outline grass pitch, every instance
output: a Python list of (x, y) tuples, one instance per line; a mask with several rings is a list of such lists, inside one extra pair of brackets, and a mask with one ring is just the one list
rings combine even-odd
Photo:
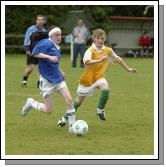
[[(37, 74), (37, 67), (33, 72), (29, 78), (28, 83), (28, 87), (22, 89), (21, 84), (22, 77), (25, 67), (25, 57), (22, 55), (6, 55), (5, 70), (5, 86), (6, 84), (5, 93), (6, 108), (5, 115), (5, 147), (6, 155), (88, 155), (96, 155), (100, 154), (107, 155), (152, 155), (154, 151), (153, 128), (154, 114), (153, 102), (154, 95), (153, 86), (153, 63), (154, 63), (153, 59), (124, 59), (130, 66), (134, 67), (138, 70), (137, 74), (128, 73), (119, 65), (110, 65), (106, 74), (106, 79), (108, 80), (111, 92), (110, 97), (105, 109), (106, 111), (107, 121), (103, 122), (97, 118), (95, 109), (100, 95), (100, 91), (96, 90), (93, 96), (87, 98), (82, 106), (78, 110), (76, 118), (85, 120), (89, 126), (89, 131), (87, 135), (80, 137), (75, 136), (68, 133), (68, 127), (60, 128), (56, 125), (57, 121), (65, 112), (65, 107), (63, 98), (58, 93), (54, 94), (54, 110), (52, 114), (47, 115), (31, 109), (30, 113), (25, 117), (21, 117), (20, 113), (25, 102), (28, 97), (32, 97), (37, 100), (42, 101), (39, 89), (36, 88)], [(67, 84), (74, 100), (76, 96), (76, 91), (78, 84), (78, 80), (84, 69), (78, 68), (71, 68), (69, 55), (62, 56), (61, 63), (61, 68), (67, 73)]]

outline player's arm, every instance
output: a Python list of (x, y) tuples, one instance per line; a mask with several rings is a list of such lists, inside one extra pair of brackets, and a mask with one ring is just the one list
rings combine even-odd
[(136, 69), (133, 68), (128, 66), (123, 60), (122, 60), (118, 62), (126, 71), (131, 72), (137, 72)]
[(122, 58), (116, 55), (112, 49), (112, 52), (110, 57), (113, 59), (113, 63), (117, 64), (117, 63), (121, 65), (126, 71), (131, 72), (137, 72), (136, 69), (130, 67), (124, 62)]
[(46, 54), (48, 49), (50, 48), (50, 44), (49, 43), (45, 43), (41, 42), (42, 43), (38, 43), (33, 49), (32, 52), (32, 56), (33, 56), (40, 59), (47, 59), (51, 61), (52, 62), (57, 63), (58, 61), (58, 57), (57, 56), (53, 56)]
[(105, 60), (108, 60), (108, 56), (103, 56), (99, 59), (95, 60), (87, 60), (85, 63), (85, 65), (90, 65), (99, 63)]
[(26, 50), (26, 54), (30, 54), (30, 37), (31, 33), (32, 33), (30, 28), (28, 28), (25, 34), (24, 43), (24, 49)]
[(76, 27), (74, 28), (72, 33), (74, 37), (77, 37), (77, 34)]
[(108, 60), (108, 56), (103, 56), (99, 59), (95, 60), (92, 60), (92, 52), (89, 50), (88, 49), (85, 53), (83, 60), (85, 65), (90, 65), (99, 63), (105, 60)]
[[(43, 59), (47, 59), (51, 61), (52, 62), (57, 63), (58, 61), (58, 57), (56, 56), (51, 56), (43, 53), (40, 53), (32, 55), (37, 58)], [(32, 54), (33, 54), (33, 53), (32, 52)]]

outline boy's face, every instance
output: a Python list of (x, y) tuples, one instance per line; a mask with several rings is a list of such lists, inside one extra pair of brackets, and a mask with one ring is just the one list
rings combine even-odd
[(55, 32), (52, 36), (53, 41), (57, 44), (59, 44), (61, 41), (61, 33), (59, 32), (56, 33)]
[(97, 48), (102, 48), (103, 44), (104, 46), (105, 39), (106, 41), (105, 35), (97, 35), (96, 37), (95, 35), (94, 42)]

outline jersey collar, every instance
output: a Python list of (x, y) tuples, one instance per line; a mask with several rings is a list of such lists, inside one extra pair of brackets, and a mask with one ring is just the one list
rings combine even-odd
[(101, 49), (98, 49), (94, 43), (93, 42), (92, 46), (95, 50), (100, 51), (101, 51), (105, 49), (105, 45), (103, 45)]
[(50, 37), (49, 40), (53, 42), (55, 46), (59, 51), (60, 47), (60, 46), (54, 42)]

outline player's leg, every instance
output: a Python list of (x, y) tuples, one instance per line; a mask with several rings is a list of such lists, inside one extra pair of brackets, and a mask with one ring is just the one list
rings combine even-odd
[[(85, 98), (85, 96), (77, 96), (77, 97), (73, 103), (74, 109), (75, 107), (75, 113), (77, 110), (79, 106), (80, 108), (80, 106), (84, 100)], [(60, 128), (61, 127), (65, 126), (68, 121), (68, 114), (67, 113), (60, 119), (59, 120), (57, 124)]]
[(23, 76), (22, 87), (27, 86), (27, 81), (29, 76), (33, 70), (35, 66), (35, 62), (33, 61), (33, 57), (29, 55), (26, 55), (27, 67), (26, 68)]
[(42, 95), (44, 99), (44, 103), (41, 103), (31, 98), (28, 98), (22, 110), (22, 113), (21, 113), (23, 116), (27, 114), (29, 111), (29, 110), (33, 108), (39, 111), (47, 113), (51, 113), (53, 107), (52, 100), (52, 95), (54, 92), (55, 84), (53, 84), (49, 83), (46, 79), (41, 76), (40, 79), (41, 83), (40, 81), (40, 88)]
[[(80, 92), (82, 88), (83, 87), (79, 85), (77, 91), (77, 95), (78, 93), (77, 97), (73, 103), (73, 105), (75, 109), (76, 112), (78, 108), (80, 105), (81, 105), (84, 100), (86, 96), (86, 93), (85, 95), (83, 94), (80, 95)], [(66, 114), (60, 119), (59, 120), (57, 124), (60, 128), (61, 127), (65, 126), (68, 121), (68, 115)]]
[(68, 120), (69, 126), (69, 132), (72, 132), (72, 128), (71, 128), (73, 124), (75, 121), (75, 110), (73, 104), (72, 98), (70, 93), (67, 87), (62, 87), (64, 88), (61, 88), (58, 92), (63, 96), (66, 103), (66, 110), (67, 110), (66, 112)]
[[(86, 96), (80, 96), (78, 95), (73, 103), (73, 105), (75, 109), (76, 112), (77, 110), (83, 102)], [(64, 117), (67, 121), (68, 120), (67, 115), (66, 113), (64, 116)]]
[(35, 66), (34, 64), (29, 64), (29, 66), (28, 64), (26, 68), (23, 76), (22, 87), (27, 86), (27, 81), (29, 76), (33, 70)]
[(30, 109), (34, 109), (41, 112), (46, 113), (48, 114), (52, 112), (53, 106), (52, 98), (52, 94), (48, 94), (50, 95), (46, 95), (44, 98), (44, 103), (41, 103), (37, 101), (32, 98), (28, 98), (24, 106), (23, 105), (22, 113), (21, 111), (22, 116), (24, 116), (28, 114), (30, 110)]
[(81, 57), (80, 62), (80, 67), (84, 67), (83, 59), (85, 52), (85, 48), (86, 50), (85, 45), (86, 44), (80, 44), (79, 49)]
[(37, 88), (39, 88), (40, 82), (40, 73), (38, 71), (38, 79), (37, 84)]
[(79, 51), (78, 48), (79, 50), (78, 44), (74, 44), (73, 50), (73, 54), (72, 67), (76, 67), (77, 63), (78, 51)]
[(106, 120), (104, 109), (109, 97), (109, 90), (108, 83), (106, 82), (101, 83), (98, 87), (101, 91), (101, 93), (99, 101), (97, 107), (97, 114), (101, 120)]

